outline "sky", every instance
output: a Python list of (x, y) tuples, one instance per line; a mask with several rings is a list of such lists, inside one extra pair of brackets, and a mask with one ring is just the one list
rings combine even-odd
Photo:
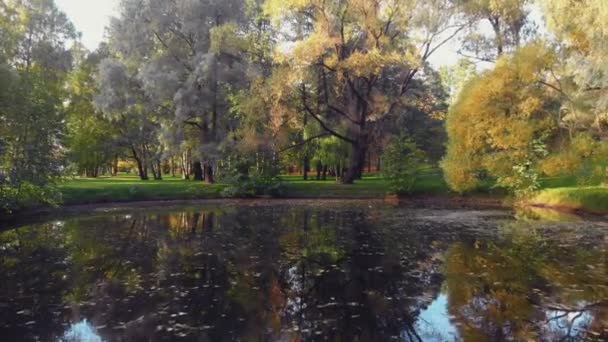
[(58, 7), (68, 16), (75, 26), (78, 31), (82, 33), (82, 43), (90, 50), (95, 50), (103, 40), (105, 29), (109, 22), (110, 17), (117, 14), (119, 0), (55, 0)]
[[(118, 13), (119, 0), (55, 0), (58, 7), (67, 14), (76, 27), (77, 30), (82, 33), (82, 43), (90, 50), (95, 50), (104, 38), (105, 28), (108, 24), (111, 16), (116, 16)], [(454, 65), (460, 58), (457, 52), (459, 49), (459, 41), (454, 39), (435, 52), (430, 59), (430, 63), (437, 68), (444, 65)]]

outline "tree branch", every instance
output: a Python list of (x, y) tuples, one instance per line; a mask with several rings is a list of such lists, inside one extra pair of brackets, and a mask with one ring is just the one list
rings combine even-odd
[(354, 140), (349, 138), (344, 135), (343, 135), (328, 127), (328, 126), (319, 116), (315, 115), (311, 108), (310, 108), (306, 102), (304, 95), (304, 90), (302, 90), (303, 94), (302, 104), (306, 112), (321, 125), (321, 127), (331, 134), (342, 140), (343, 140), (352, 144), (356, 143), (355, 142)]
[(307, 139), (298, 143), (289, 146), (282, 149), (278, 151), (278, 153), (282, 153), (294, 148), (305, 145), (306, 144), (314, 140), (321, 138), (327, 137), (333, 135), (329, 132), (325, 132)]
[(165, 42), (156, 31), (153, 31), (153, 33), (158, 40), (169, 53), (176, 61), (177, 62), (184, 66), (190, 73), (194, 70), (177, 56), (170, 51), (173, 51)]

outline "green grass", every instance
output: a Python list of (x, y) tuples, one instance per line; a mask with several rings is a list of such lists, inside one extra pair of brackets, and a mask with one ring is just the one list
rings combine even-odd
[[(220, 198), (222, 190), (226, 188), (226, 184), (215, 184), (211, 185), (200, 182), (183, 180), (179, 178), (168, 177), (161, 181), (141, 181), (136, 175), (121, 175), (117, 177), (83, 178), (77, 178), (64, 181), (59, 186), (65, 205), (119, 202), (161, 200), (186, 200)], [(310, 180), (304, 181), (300, 175), (286, 175), (280, 176), (285, 186), (285, 197), (294, 198), (374, 198), (383, 197), (390, 193), (388, 181), (374, 174), (365, 175), (362, 180), (358, 180), (352, 185), (338, 184), (335, 179), (330, 177), (325, 181), (316, 181), (313, 173)], [(443, 194), (448, 193), (448, 189), (439, 170), (430, 169), (423, 172), (415, 186), (414, 193), (435, 194)]]
[[(368, 174), (364, 175), (363, 179), (355, 181), (355, 184), (349, 185), (340, 184), (336, 182), (335, 178), (329, 178), (325, 181), (317, 181), (313, 173), (312, 180), (304, 181), (301, 175), (282, 176), (281, 178), (285, 183), (287, 197), (308, 197), (331, 198), (359, 198), (382, 197), (390, 194), (390, 187), (387, 180), (375, 174)], [(435, 169), (429, 169), (422, 172), (418, 179), (412, 192), (416, 194), (445, 194), (449, 192), (447, 185), (444, 181), (441, 172)]]
[(225, 185), (219, 184), (208, 185), (201, 182), (189, 181), (171, 177), (161, 181), (141, 181), (138, 177), (131, 175), (122, 175), (118, 177), (102, 177), (94, 179), (86, 178), (78, 178), (60, 183), (59, 188), (63, 196), (64, 204), (70, 205), (75, 204), (82, 204), (135, 201), (158, 200), (186, 200), (195, 199), (218, 198)]
[(544, 189), (530, 200), (528, 202), (534, 205), (539, 205), (574, 210), (579, 210), (592, 213), (608, 213), (608, 186), (591, 186), (587, 187), (564, 187)]
[[(65, 181), (59, 185), (65, 205), (158, 200), (188, 200), (220, 198), (222, 190), (226, 188), (226, 184), (205, 184), (201, 182), (183, 180), (179, 178), (168, 177), (161, 181), (141, 181), (134, 175), (122, 175), (118, 177), (101, 177), (96, 179), (78, 178)], [(301, 175), (280, 176), (285, 186), (285, 198), (380, 198), (390, 194), (390, 186), (386, 179), (374, 174), (366, 174), (362, 180), (358, 180), (352, 185), (338, 184), (334, 178), (329, 178), (325, 181), (317, 181), (312, 173), (309, 181), (304, 181)], [(608, 212), (608, 187), (604, 186), (578, 187), (574, 177), (562, 177), (560, 178), (545, 178), (540, 181), (544, 189), (527, 202), (544, 206), (602, 213)], [(428, 169), (423, 171), (413, 190), (413, 194), (436, 195), (451, 194), (439, 169)], [(490, 185), (481, 192), (495, 192), (495, 196), (501, 196), (500, 191), (494, 191)]]

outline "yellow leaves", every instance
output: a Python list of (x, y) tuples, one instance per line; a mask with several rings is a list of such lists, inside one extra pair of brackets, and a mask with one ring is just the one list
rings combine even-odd
[(219, 26), (215, 27), (210, 30), (211, 42), (210, 51), (216, 53), (224, 52), (225, 53), (236, 54), (241, 51), (244, 51), (247, 47), (247, 41), (238, 34), (238, 27), (236, 23), (232, 22)]
[(309, 0), (265, 0), (263, 7), (263, 11), (265, 15), (267, 15), (274, 20), (280, 20), (282, 16), (286, 15), (293, 11), (298, 11), (303, 9), (310, 5), (311, 1)]
[(391, 65), (396, 65), (405, 63), (402, 56), (394, 52), (390, 53), (383, 53), (379, 50), (375, 48), (367, 52), (361, 51), (357, 51), (352, 54), (342, 63), (342, 67), (350, 71), (357, 76), (367, 76), (379, 74), (382, 70)]
[(586, 159), (591, 157), (593, 153), (597, 150), (598, 144), (589, 134), (582, 133), (576, 135), (570, 140), (568, 145), (557, 153), (553, 154), (546, 158), (540, 163), (540, 167), (543, 172), (549, 176), (556, 177), (554, 176), (572, 175), (576, 174), (581, 168), (585, 160)]
[(535, 97), (529, 97), (520, 102), (517, 106), (517, 110), (523, 117), (528, 118), (532, 118), (534, 114), (542, 110), (544, 104), (541, 98)]
[[(476, 184), (461, 173), (486, 171), (506, 184), (516, 184), (520, 175), (514, 171), (514, 167), (528, 164), (536, 154), (534, 147), (539, 137), (555, 128), (556, 124), (549, 111), (550, 96), (548, 92), (537, 82), (543, 78), (543, 72), (552, 61), (552, 55), (539, 44), (532, 44), (523, 48), (512, 57), (504, 57), (499, 60), (494, 69), (486, 72), (474, 79), (465, 86), (458, 100), (451, 108), (447, 121), (449, 140), (447, 162), (443, 164), (444, 171), (450, 180), (449, 185), (461, 190)], [(465, 158), (460, 157), (465, 153), (475, 157)]]
[(338, 42), (336, 38), (332, 38), (320, 32), (314, 32), (305, 39), (297, 43), (291, 51), (286, 54), (298, 65), (309, 65), (320, 60), (330, 49), (333, 49)]
[(477, 187), (480, 183), (475, 174), (475, 172), (478, 166), (474, 158), (467, 154), (461, 154), (453, 153), (453, 151), (448, 151), (447, 157), (441, 162), (441, 166), (444, 171), (444, 178), (451, 189), (459, 193), (463, 193)]

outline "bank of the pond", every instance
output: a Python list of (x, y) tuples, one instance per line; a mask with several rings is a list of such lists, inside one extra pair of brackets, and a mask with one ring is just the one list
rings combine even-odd
[[(64, 181), (59, 186), (63, 199), (64, 205), (73, 205), (123, 202), (146, 201), (181, 200), (215, 199), (222, 198), (222, 192), (229, 186), (225, 184), (208, 184), (169, 177), (161, 181), (142, 181), (131, 175), (123, 175), (118, 177), (106, 177), (94, 179), (86, 178), (78, 178)], [(375, 198), (383, 198), (390, 194), (390, 187), (386, 179), (372, 175), (365, 175), (362, 179), (351, 185), (338, 184), (334, 179), (322, 180), (303, 180), (301, 176), (282, 176), (282, 192), (281, 197), (288, 198), (358, 199)], [(429, 170), (420, 176), (413, 190), (413, 194), (438, 195), (448, 195), (450, 192), (442, 177), (441, 173), (436, 170)]]
[(541, 191), (530, 199), (524, 202), (524, 204), (538, 207), (551, 208), (559, 210), (603, 215), (608, 214), (608, 186), (590, 186), (588, 187), (565, 187), (545, 189)]
[[(105, 205), (143, 202), (190, 201), (224, 199), (223, 192), (228, 186), (227, 184), (205, 184), (201, 182), (183, 180), (179, 178), (168, 177), (161, 181), (142, 181), (133, 175), (122, 175), (118, 177), (78, 178), (64, 181), (58, 185), (63, 198), (63, 207), (90, 205)], [(335, 199), (342, 200), (363, 199), (398, 200), (390, 193), (390, 187), (386, 179), (372, 175), (365, 175), (362, 179), (351, 185), (340, 184), (333, 180), (303, 180), (301, 176), (282, 176), (282, 199)], [(418, 179), (412, 195), (401, 197), (398, 202), (419, 206), (450, 206), (454, 207), (471, 206), (507, 206), (513, 203), (502, 192), (493, 192), (489, 186), (484, 192), (463, 196), (458, 196), (450, 191), (439, 170), (428, 170)], [(527, 205), (595, 214), (608, 214), (608, 187), (571, 187), (568, 179), (543, 179), (543, 186), (547, 188), (523, 204)], [(26, 215), (33, 212), (48, 212), (54, 209), (38, 208), (32, 211), (30, 207), (21, 213)]]

